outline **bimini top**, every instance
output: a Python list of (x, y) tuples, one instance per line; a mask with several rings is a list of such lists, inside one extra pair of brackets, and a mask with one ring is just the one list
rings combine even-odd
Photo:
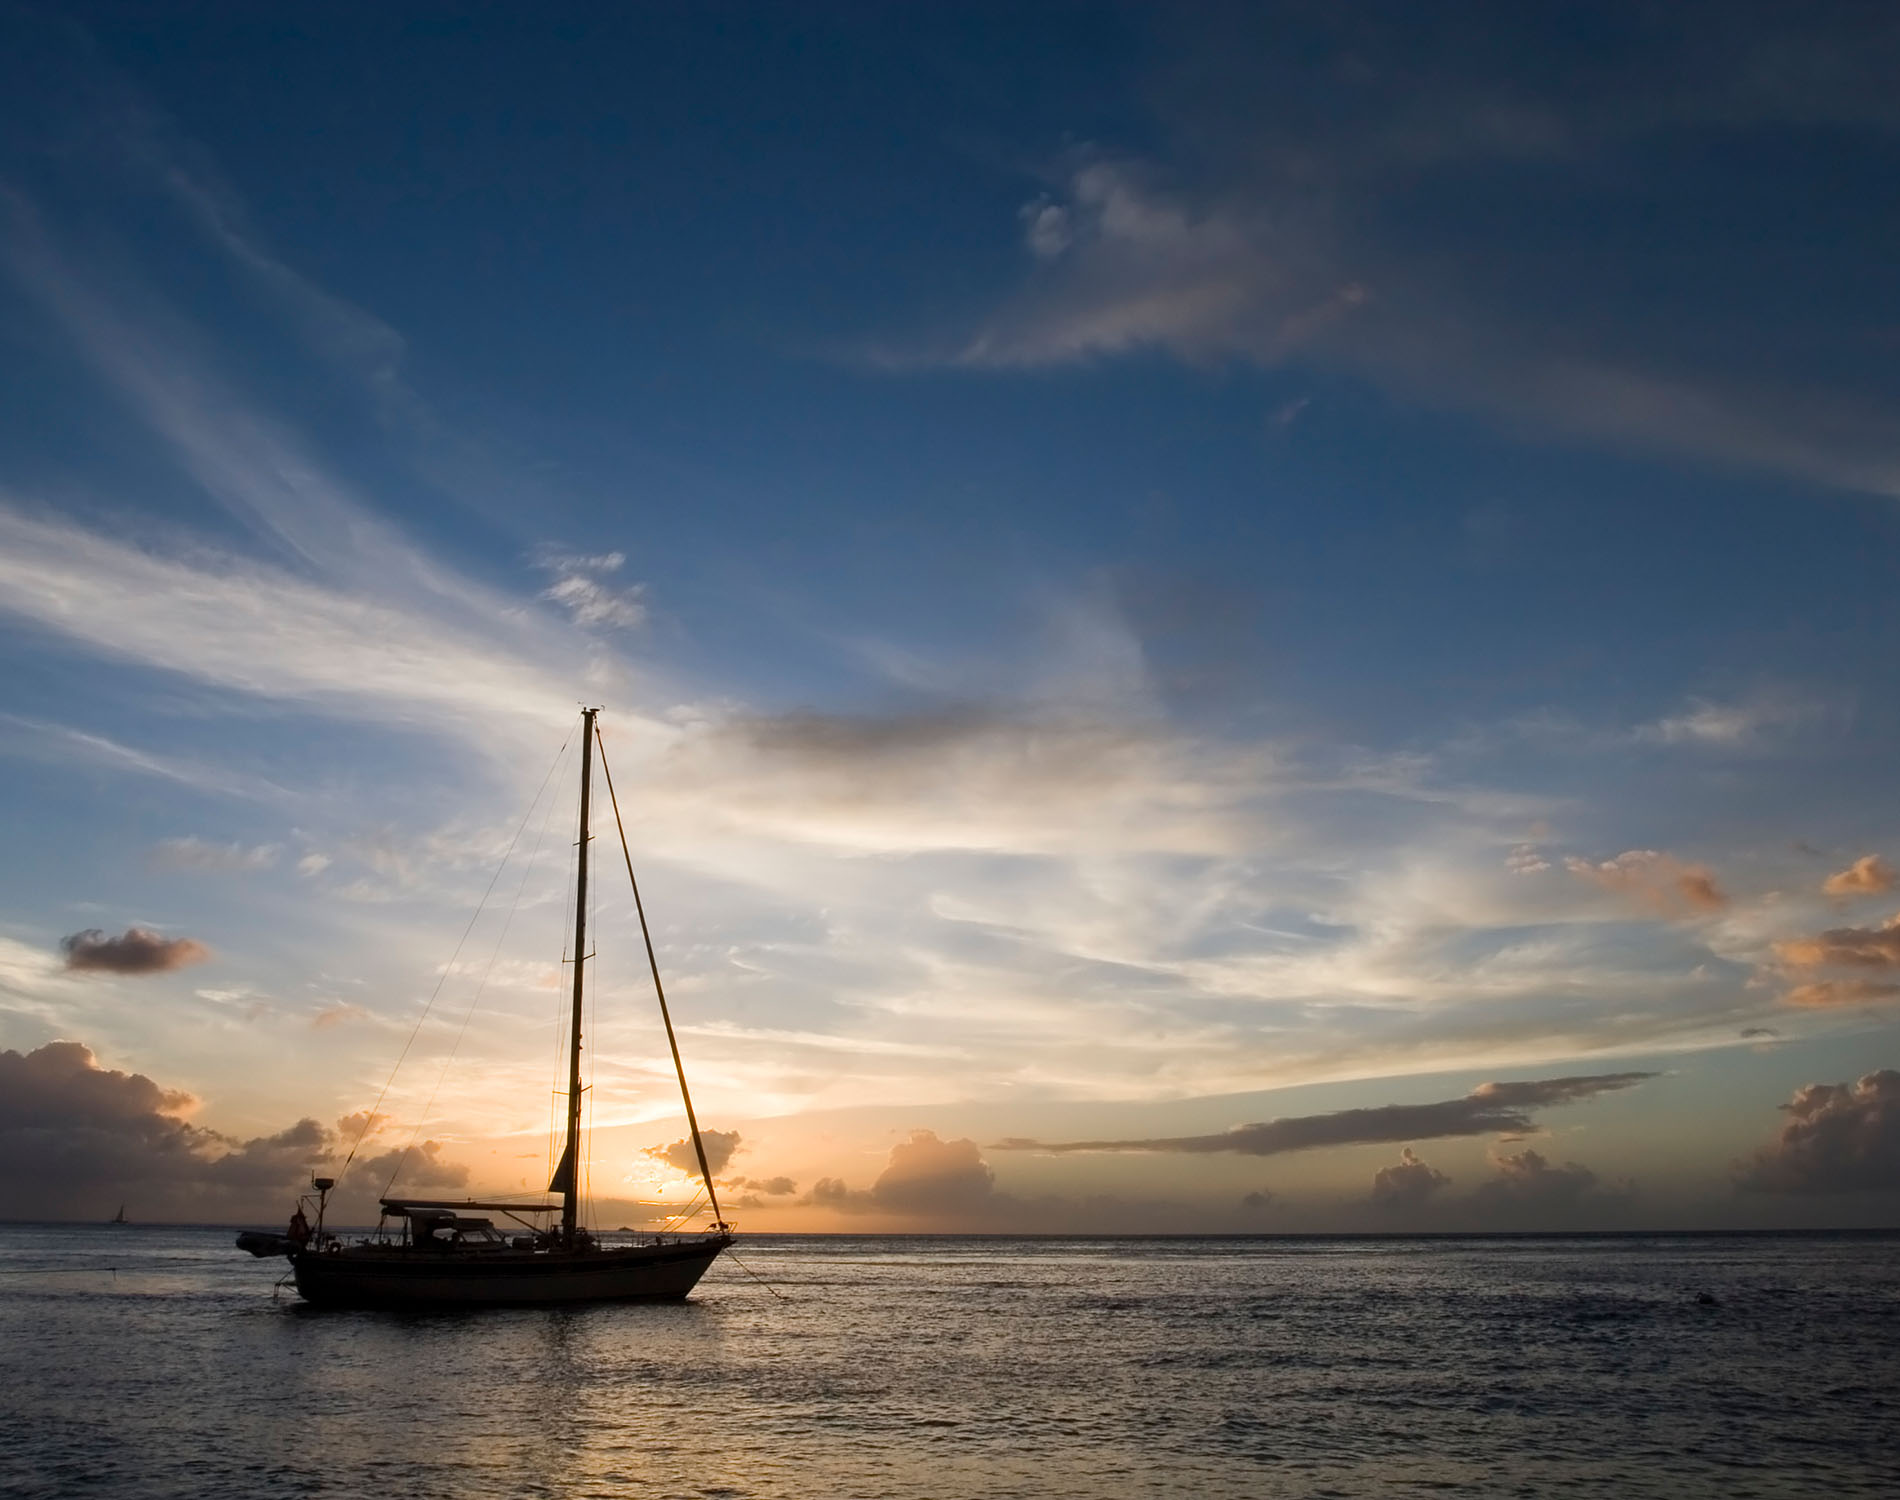
[(386, 1198), (380, 1201), (383, 1212), (388, 1215), (402, 1217), (414, 1213), (419, 1215), (444, 1211), (480, 1211), (499, 1212), (515, 1215), (559, 1212), (563, 1205), (557, 1202), (529, 1203), (512, 1203), (465, 1201), (397, 1199)]

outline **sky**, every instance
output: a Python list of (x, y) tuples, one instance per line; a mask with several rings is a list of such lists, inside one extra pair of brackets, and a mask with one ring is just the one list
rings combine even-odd
[[(0, 1218), (278, 1219), (313, 1169), (347, 1166), (340, 1209), (369, 1216), (381, 1191), (533, 1194), (546, 1186), (561, 1079), (581, 704), (595, 705), (723, 1201), (742, 1230), (1262, 1233), (1900, 1225), (1900, 815), (1896, 811), (1900, 396), (1900, 17), (1851, 5), (541, 6), (76, 4), (0, 9)], [(597, 825), (585, 1068), (596, 1222), (662, 1223), (696, 1196), (684, 1127), (612, 827)]]

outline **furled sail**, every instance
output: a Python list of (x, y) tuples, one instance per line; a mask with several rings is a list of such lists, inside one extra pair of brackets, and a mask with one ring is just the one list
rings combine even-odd
[(551, 1193), (572, 1194), (576, 1191), (575, 1174), (575, 1149), (574, 1140), (570, 1139), (550, 1182), (548, 1190)]

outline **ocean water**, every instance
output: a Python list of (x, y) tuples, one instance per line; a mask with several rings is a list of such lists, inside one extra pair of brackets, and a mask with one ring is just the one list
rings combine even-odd
[(311, 1310), (272, 1285), (283, 1264), (239, 1255), (229, 1230), (0, 1226), (0, 1494), (239, 1496), (1033, 1497), (1402, 1495), (1688, 1497), (1900, 1495), (1900, 1236), (1750, 1236), (1435, 1240), (760, 1238), (740, 1242), (741, 1266), (722, 1260), (688, 1304), (412, 1315)]

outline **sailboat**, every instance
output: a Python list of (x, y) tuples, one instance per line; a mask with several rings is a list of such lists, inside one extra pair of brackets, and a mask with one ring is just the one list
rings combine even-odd
[(125, 1212), (125, 1206), (122, 1202), (113, 1218), (107, 1221), (108, 1225), (117, 1226), (129, 1225)]
[[(735, 1235), (721, 1214), (640, 897), (597, 722), (598, 708), (582, 710), (578, 862), (575, 895), (573, 980), (568, 1038), (565, 1146), (548, 1187), (549, 1201), (518, 1203), (383, 1197), (383, 1221), (396, 1220), (401, 1230), (347, 1244), (323, 1227), (333, 1177), (313, 1177), (315, 1225), (308, 1222), (301, 1199), (287, 1235), (250, 1231), (238, 1235), (237, 1246), (259, 1256), (287, 1255), (298, 1293), (311, 1303), (360, 1306), (439, 1307), (672, 1299), (685, 1298)], [(701, 1178), (711, 1207), (712, 1226), (708, 1233), (657, 1235), (645, 1244), (606, 1246), (580, 1223), (582, 1074), (581, 1043), (587, 934), (592, 768), (597, 747)], [(494, 1215), (512, 1219), (520, 1234), (497, 1227)]]

